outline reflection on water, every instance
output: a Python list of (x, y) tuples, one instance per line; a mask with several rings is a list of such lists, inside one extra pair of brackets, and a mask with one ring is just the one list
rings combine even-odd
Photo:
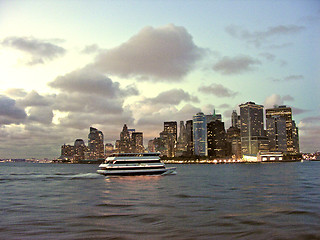
[(161, 176), (135, 176), (106, 178), (95, 173), (97, 165), (89, 165), (5, 164), (1, 164), (0, 181), (1, 198), (0, 205), (1, 216), (0, 239), (315, 239), (320, 238), (320, 178), (319, 174), (320, 163), (303, 163), (212, 165), (177, 165), (177, 175)]

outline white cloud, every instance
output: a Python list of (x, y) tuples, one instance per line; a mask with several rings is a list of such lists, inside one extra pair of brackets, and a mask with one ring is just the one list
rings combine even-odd
[(94, 66), (106, 73), (116, 75), (123, 77), (135, 77), (141, 80), (168, 81), (179, 81), (192, 70), (195, 65), (196, 61), (200, 59), (205, 51), (195, 45), (191, 36), (184, 27), (181, 27), (171, 24), (162, 27), (154, 28), (149, 26), (144, 28), (137, 34), (132, 37), (126, 42), (115, 48), (107, 50), (99, 55), (96, 59)]

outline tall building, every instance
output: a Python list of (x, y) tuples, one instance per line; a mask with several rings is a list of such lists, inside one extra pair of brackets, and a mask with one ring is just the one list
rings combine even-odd
[(229, 145), (230, 149), (229, 149), (232, 156), (236, 159), (240, 159), (242, 155), (241, 152), (241, 144), (240, 129), (236, 127), (231, 126), (227, 131), (226, 136), (227, 141)]
[(297, 127), (295, 122), (293, 119), (293, 145), (294, 153), (298, 153), (300, 152), (299, 141), (299, 134), (298, 127)]
[(236, 127), (240, 129), (240, 117), (237, 113), (236, 110), (233, 110), (231, 117), (231, 122), (232, 126), (231, 124), (232, 127)]
[(153, 138), (152, 140), (149, 140), (148, 143), (148, 151), (151, 152), (156, 152), (155, 142)]
[(248, 154), (252, 155), (256, 155), (260, 151), (269, 151), (269, 143), (268, 139), (265, 135), (264, 127), (263, 114), (263, 105), (258, 105), (253, 102), (248, 102), (240, 105), (240, 115), (241, 123), (240, 130), (241, 140), (242, 154), (246, 155)]
[(206, 116), (201, 112), (200, 112), (193, 116), (193, 145), (194, 155), (202, 156), (206, 156), (208, 155), (207, 148), (207, 129)]
[(226, 157), (227, 155), (227, 151), (226, 134), (224, 124), (225, 123), (218, 120), (214, 120), (207, 124), (207, 130), (208, 152), (208, 156), (218, 157), (219, 158)]
[[(270, 136), (271, 141), (275, 142), (280, 141), (286, 141), (285, 152), (291, 153), (295, 152), (293, 144), (293, 129), (292, 112), (291, 108), (284, 105), (280, 106), (274, 106), (274, 108), (266, 109), (266, 117), (267, 121), (272, 122), (277, 121), (285, 123), (285, 132), (281, 132), (282, 136), (277, 136), (277, 135), (279, 131), (275, 132), (278, 129), (270, 127), (267, 131), (269, 136)], [(281, 149), (278, 150), (282, 151)]]
[(206, 122), (209, 123), (209, 122), (218, 120), (222, 122), (222, 115), (220, 114), (216, 114), (215, 108), (213, 111), (213, 114), (206, 115)]
[(90, 153), (90, 157), (91, 159), (95, 159), (104, 158), (104, 140), (103, 133), (97, 129), (92, 127), (90, 127), (90, 132), (88, 136), (88, 149)]
[(266, 118), (266, 128), (267, 136), (269, 140), (269, 146), (271, 151), (277, 151), (286, 152), (287, 150), (287, 142), (286, 125), (286, 121), (284, 117), (280, 117), (279, 115), (273, 115)]
[(67, 145), (65, 144), (61, 146), (61, 154), (60, 158), (63, 159), (71, 160), (73, 158), (74, 152), (74, 146), (70, 145)]
[(187, 121), (186, 122), (186, 142), (187, 144), (186, 155), (190, 156), (194, 154), (193, 151), (193, 120), (189, 120)]
[(131, 139), (130, 135), (132, 135), (132, 130), (130, 133), (126, 124), (124, 124), (122, 131), (120, 134), (119, 148), (119, 152), (122, 153), (131, 153), (132, 151), (132, 146)]
[(88, 150), (86, 146), (85, 145), (85, 141), (84, 143), (83, 139), (76, 139), (74, 145), (74, 161), (77, 162), (81, 160), (84, 160), (85, 158), (85, 152), (89, 151)]
[(161, 135), (164, 141), (166, 149), (166, 155), (169, 157), (174, 157), (176, 153), (177, 134), (177, 122), (175, 121), (170, 121), (168, 122), (164, 122), (164, 129)]
[(144, 149), (145, 151), (143, 144), (143, 133), (141, 132), (133, 132), (132, 135), (132, 152), (139, 153), (144, 153)]
[(186, 125), (185, 127), (184, 121), (180, 121), (180, 124), (179, 135), (176, 147), (176, 156), (179, 156), (186, 155), (187, 147), (186, 130)]

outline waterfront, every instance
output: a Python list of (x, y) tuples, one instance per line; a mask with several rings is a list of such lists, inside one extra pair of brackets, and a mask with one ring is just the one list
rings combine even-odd
[(215, 164), (177, 165), (177, 175), (166, 176), (106, 178), (95, 173), (98, 165), (48, 164), (14, 163), (0, 163), (0, 181), (1, 199), (0, 206), (1, 216), (0, 239), (200, 239), (320, 239), (320, 162), (289, 163), (241, 164)]

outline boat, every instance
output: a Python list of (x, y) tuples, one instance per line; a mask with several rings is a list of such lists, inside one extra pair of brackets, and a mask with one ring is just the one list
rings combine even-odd
[(162, 175), (171, 174), (175, 173), (176, 168), (174, 167), (167, 168), (164, 163), (160, 162), (160, 153), (115, 153), (106, 158), (105, 162), (99, 165), (99, 170), (98, 168), (97, 173), (107, 176), (114, 176), (135, 175)]

